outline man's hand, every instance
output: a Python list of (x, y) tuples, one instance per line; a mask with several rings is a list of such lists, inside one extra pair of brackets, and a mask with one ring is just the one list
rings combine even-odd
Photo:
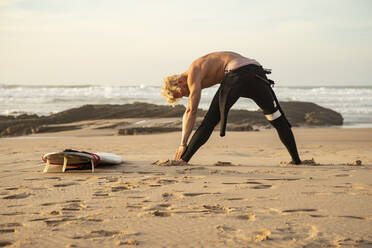
[(186, 150), (186, 146), (182, 145), (181, 144), (178, 148), (178, 149), (175, 155), (174, 160), (178, 161), (182, 161), (181, 157), (185, 150)]

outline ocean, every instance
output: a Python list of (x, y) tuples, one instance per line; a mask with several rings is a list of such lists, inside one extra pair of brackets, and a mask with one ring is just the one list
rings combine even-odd
[[(12, 85), (0, 84), (0, 115), (17, 115), (26, 113), (31, 114), (46, 115), (77, 107), (88, 104), (123, 104), (137, 102), (144, 102), (165, 105), (166, 103), (160, 94), (160, 86), (147, 86), (143, 85), (135, 86), (79, 85), (75, 86), (67, 85)], [(317, 86), (295, 87), (275, 86), (274, 89), (278, 97), (279, 101), (303, 101), (312, 102), (324, 107), (332, 109), (342, 114), (344, 118), (344, 127), (354, 127), (359, 128), (368, 127), (372, 127), (372, 86), (339, 86), (321, 87)], [(217, 86), (202, 90), (202, 98), (199, 107), (203, 109), (208, 109), (210, 103), (217, 89)], [(237, 109), (258, 110), (257, 105), (250, 99), (240, 98), (233, 108)], [(187, 98), (183, 98), (179, 103), (187, 106)]]

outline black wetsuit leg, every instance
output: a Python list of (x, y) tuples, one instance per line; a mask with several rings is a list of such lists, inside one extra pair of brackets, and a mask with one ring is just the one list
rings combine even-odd
[[(182, 160), (188, 162), (195, 153), (209, 138), (215, 127), (220, 121), (219, 98), (219, 93), (222, 86), (220, 86), (216, 93), (206, 114), (201, 124), (195, 132), (192, 137), (185, 151), (181, 157)], [(229, 95), (227, 102), (227, 108), (230, 109), (240, 96), (240, 95), (233, 91)]]
[[(279, 110), (281, 115), (279, 117), (269, 121), (272, 126), (276, 129), (279, 137), (281, 141), (287, 149), (291, 156), (293, 163), (297, 164), (301, 163), (298, 153), (295, 140), (290, 124), (286, 118), (284, 113), (281, 108), (274, 92), (270, 86), (263, 81), (259, 79), (251, 81), (249, 89), (245, 90), (242, 97), (248, 97), (254, 100), (257, 105), (262, 109), (265, 115), (274, 113)], [(261, 74), (260, 76), (266, 79), (266, 74)]]
[(285, 146), (290, 154), (292, 159), (292, 163), (297, 164), (301, 164), (301, 161), (299, 157), (294, 137), (293, 133), (284, 115), (283, 115), (278, 118), (270, 122), (275, 128), (276, 129), (281, 141)]

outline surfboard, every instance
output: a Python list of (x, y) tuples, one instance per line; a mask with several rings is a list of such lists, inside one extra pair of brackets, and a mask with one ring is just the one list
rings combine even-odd
[(101, 164), (109, 164), (114, 165), (123, 163), (123, 159), (118, 155), (110, 153), (103, 152), (91, 153), (83, 151), (78, 151), (67, 149), (62, 152), (56, 152), (48, 153), (42, 156), (42, 161), (46, 164), (43, 172), (46, 173), (51, 165), (55, 165), (62, 166), (62, 172), (64, 172), (68, 166), (71, 167), (80, 168), (90, 166), (93, 174), (95, 167)]

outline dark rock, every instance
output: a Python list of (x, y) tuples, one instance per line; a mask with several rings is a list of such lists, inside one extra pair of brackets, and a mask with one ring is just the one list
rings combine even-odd
[(85, 120), (117, 119), (126, 118), (150, 118), (154, 117), (159, 118), (173, 117), (177, 117), (182, 116), (185, 110), (185, 106), (179, 105), (175, 106), (174, 108), (170, 106), (150, 104), (146, 103), (138, 103), (119, 105), (85, 105), (81, 107), (71, 109), (54, 114), (51, 115), (47, 118), (54, 123), (67, 123)]
[(337, 112), (327, 108), (322, 107), (316, 104), (309, 102), (280, 102), (281, 106), (283, 110), (286, 114), (288, 121), (296, 125), (317, 126), (324, 126), (343, 125), (343, 118), (341, 114)]
[(40, 133), (57, 132), (68, 131), (80, 129), (83, 127), (80, 125), (73, 125), (63, 126), (45, 125), (41, 125), (43, 126), (36, 127), (32, 129), (32, 133)]
[[(330, 109), (325, 108), (313, 103), (309, 102), (279, 102), (288, 120), (292, 126), (337, 126), (343, 124), (343, 118), (341, 114)], [(265, 117), (261, 111), (231, 110), (228, 116), (228, 123), (241, 124), (245, 123), (254, 126), (267, 126), (268, 122)]]
[(16, 117), (16, 119), (30, 120), (39, 118), (39, 116), (35, 114), (30, 115), (26, 114), (23, 114)]
[[(34, 133), (45, 132), (52, 132), (79, 129), (79, 126), (69, 126), (59, 127), (50, 125), (70, 123), (81, 121), (92, 120), (134, 118), (160, 118), (177, 117), (181, 118), (185, 110), (184, 106), (178, 105), (174, 107), (168, 106), (136, 102), (138, 103), (119, 105), (86, 105), (76, 108), (71, 109), (47, 116), (27, 115), (22, 115), (17, 117), (5, 116), (0, 116), (0, 137), (25, 135)], [(281, 102), (281, 105), (290, 123), (294, 126), (323, 126), (342, 125), (343, 121), (342, 115), (334, 111), (309, 102)], [(269, 124), (261, 111), (231, 110), (228, 116), (228, 130), (243, 131), (250, 131), (253, 126), (267, 127)], [(180, 125), (171, 126), (164, 127), (134, 128), (136, 129), (118, 131), (118, 135), (126, 135), (152, 133), (176, 131), (180, 131)], [(198, 117), (203, 117), (207, 111), (198, 110)]]
[(134, 127), (130, 128), (127, 128), (119, 129), (116, 134), (119, 135), (130, 135), (149, 134), (160, 133), (169, 132), (180, 131), (183, 129), (174, 127), (175, 128), (169, 127)]
[(37, 126), (31, 125), (28, 123), (22, 123), (20, 124), (16, 124), (8, 127), (0, 133), (0, 137), (5, 136), (20, 136), (27, 135), (33, 133), (36, 127)]
[(254, 129), (251, 125), (247, 124), (237, 124), (239, 125), (232, 124), (228, 124), (226, 129), (228, 130), (226, 131), (259, 131), (258, 129)]
[(0, 115), (0, 121), (6, 121), (13, 120), (16, 118), (13, 116), (6, 116)]

